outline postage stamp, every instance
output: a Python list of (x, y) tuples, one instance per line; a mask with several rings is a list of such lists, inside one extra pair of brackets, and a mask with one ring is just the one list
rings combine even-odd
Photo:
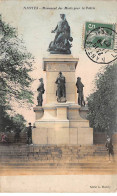
[(93, 23), (87, 22), (85, 26), (85, 38), (84, 45), (85, 51), (87, 55), (93, 62), (101, 64), (107, 64), (112, 62), (117, 59), (117, 45), (116, 47), (117, 41), (117, 34), (115, 30), (116, 28), (115, 24), (109, 24)]

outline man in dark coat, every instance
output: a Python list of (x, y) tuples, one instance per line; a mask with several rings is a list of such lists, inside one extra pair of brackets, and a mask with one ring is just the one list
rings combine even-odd
[(17, 127), (16, 130), (14, 137), (14, 142), (16, 142), (16, 143), (20, 141), (20, 132), (21, 132), (20, 128)]
[(32, 127), (30, 122), (29, 125), (27, 129), (27, 142), (28, 144), (32, 144)]
[(105, 145), (107, 149), (109, 156), (109, 162), (110, 160), (110, 156), (111, 154), (114, 160), (114, 155), (113, 146), (111, 138), (107, 135), (107, 140)]

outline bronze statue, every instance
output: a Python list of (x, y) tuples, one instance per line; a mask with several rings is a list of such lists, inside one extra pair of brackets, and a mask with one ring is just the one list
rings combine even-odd
[(77, 88), (78, 98), (78, 104), (82, 106), (85, 106), (84, 96), (83, 93), (83, 89), (84, 85), (82, 84), (80, 76), (79, 78), (78, 76), (76, 84)]
[(51, 42), (49, 46), (48, 51), (50, 51), (51, 54), (71, 54), (70, 48), (72, 47), (72, 44), (69, 43), (73, 41), (73, 39), (70, 35), (70, 27), (65, 17), (65, 14), (60, 14), (61, 19), (60, 23), (59, 21), (55, 29), (51, 31), (53, 32), (51, 33), (56, 33), (54, 41)]
[[(65, 78), (62, 74), (62, 72), (59, 72), (59, 76), (57, 78), (55, 84), (56, 82), (57, 86), (56, 96), (58, 96), (57, 100), (58, 102), (65, 102), (66, 100), (66, 93), (65, 82)], [(64, 100), (62, 101), (62, 98), (64, 98)]]
[(43, 78), (40, 78), (39, 81), (41, 82), (37, 90), (38, 92), (37, 100), (38, 102), (38, 106), (42, 106), (43, 99), (43, 95), (45, 90), (44, 87)]

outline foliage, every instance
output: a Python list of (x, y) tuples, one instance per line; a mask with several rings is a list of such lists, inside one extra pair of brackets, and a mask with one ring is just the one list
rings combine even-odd
[(88, 102), (89, 113), (88, 114), (88, 118), (90, 122), (90, 126), (94, 128), (94, 130), (103, 131), (112, 132), (116, 131), (117, 127), (117, 62), (116, 62), (112, 65), (108, 65), (104, 68), (104, 72), (102, 73), (100, 72), (97, 76), (95, 82), (96, 87), (96, 91), (93, 93), (87, 98)]
[[(33, 94), (31, 90), (30, 91), (30, 86), (33, 80), (30, 76), (30, 72), (32, 71), (32, 64), (34, 60), (34, 59), (31, 54), (27, 51), (22, 39), (19, 39), (18, 36), (16, 29), (7, 24), (1, 20), (1, 16), (0, 19), (0, 107), (1, 119), (4, 119), (7, 111), (12, 109), (12, 103), (19, 102), (20, 106), (24, 106), (25, 103), (32, 104), (33, 102)], [(3, 124), (3, 120), (1, 123), (0, 124)]]
[(3, 130), (8, 131), (20, 132), (21, 131), (25, 129), (26, 127), (26, 121), (22, 115), (18, 114), (16, 114), (16, 115), (12, 117), (10, 116), (6, 113), (6, 115), (4, 115), (4, 117), (3, 121), (4, 119)]

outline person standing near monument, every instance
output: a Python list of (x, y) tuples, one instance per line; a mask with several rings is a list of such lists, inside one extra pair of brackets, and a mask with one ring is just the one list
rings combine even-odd
[(20, 133), (21, 131), (18, 125), (17, 124), (16, 122), (16, 128), (14, 138), (14, 142), (16, 142), (16, 143), (20, 141), (21, 137), (20, 139)]
[(81, 83), (81, 78), (79, 77), (78, 76), (76, 84), (77, 88), (78, 98), (78, 104), (82, 106), (84, 105), (85, 107), (85, 104), (83, 92), (83, 88), (84, 86), (82, 82)]
[(38, 92), (37, 100), (38, 102), (38, 106), (42, 106), (43, 100), (43, 95), (45, 91), (44, 87), (43, 78), (40, 78), (39, 81), (41, 82), (37, 90)]
[(66, 84), (65, 78), (62, 74), (62, 72), (59, 72), (59, 76), (57, 78), (55, 84), (56, 82), (57, 86), (56, 96), (58, 96), (57, 101), (60, 102), (61, 102), (61, 98), (64, 97), (64, 103), (66, 100), (66, 93), (65, 82)]
[(32, 144), (32, 127), (30, 122), (29, 125), (27, 129), (27, 144)]
[(106, 145), (105, 143), (105, 145), (109, 155), (109, 162), (110, 160), (110, 155), (111, 155), (114, 161), (114, 155), (113, 146), (111, 138), (107, 135)]

